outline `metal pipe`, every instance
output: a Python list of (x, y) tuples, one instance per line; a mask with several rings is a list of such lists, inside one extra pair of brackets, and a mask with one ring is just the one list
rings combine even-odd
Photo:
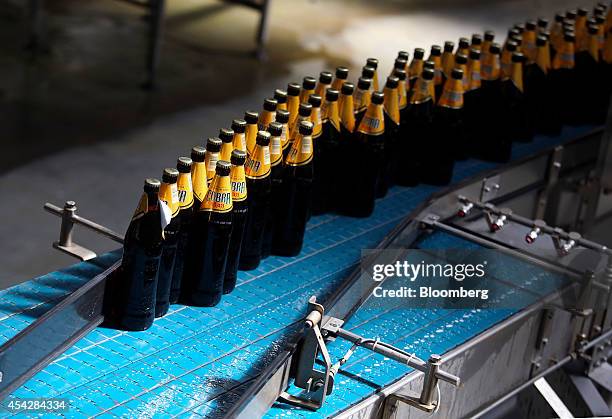
[(433, 396), (436, 386), (438, 382), (437, 376), (440, 371), (441, 357), (440, 355), (432, 354), (428, 361), (428, 370), (424, 378), (423, 386), (419, 402), (424, 405), (431, 405), (433, 401)]
[(123, 245), (124, 240), (123, 236), (106, 227), (75, 214), (76, 206), (73, 201), (67, 201), (65, 210), (52, 204), (48, 203), (44, 204), (44, 209), (49, 212), (62, 218), (62, 229), (60, 235), (60, 244), (65, 245), (61, 243), (62, 237), (67, 240), (71, 240), (71, 228), (64, 229), (64, 221), (79, 224), (105, 236), (110, 239)]

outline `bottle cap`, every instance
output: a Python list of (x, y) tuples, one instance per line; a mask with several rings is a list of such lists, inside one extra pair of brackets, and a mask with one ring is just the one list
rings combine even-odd
[(386, 82), (386, 86), (387, 88), (394, 89), (398, 87), (399, 79), (398, 77), (394, 76), (388, 76)]
[(403, 69), (395, 69), (393, 73), (393, 75), (397, 77), (399, 81), (405, 81), (407, 77), (406, 71)]
[(403, 59), (397, 58), (394, 63), (394, 69), (405, 69), (407, 64), (407, 60)]
[(435, 62), (431, 60), (429, 60), (424, 62), (424, 68), (428, 68), (435, 69)]
[(472, 48), (470, 51), (470, 53), (469, 58), (472, 60), (479, 60), (481, 56), (481, 52), (479, 50)]
[(508, 38), (511, 38), (515, 36), (520, 36), (521, 34), (521, 32), (516, 28), (511, 28), (508, 32)]
[(461, 54), (457, 54), (455, 59), (455, 63), (458, 64), (462, 65), (467, 64), (467, 57), (465, 54), (459, 53)]
[(594, 17), (596, 18), (595, 19), (596, 23), (600, 25), (604, 23), (606, 19), (605, 18), (604, 16), (598, 15)]
[(471, 45), (481, 45), (483, 40), (483, 37), (479, 34), (473, 34), (471, 40)]
[(333, 77), (332, 73), (326, 71), (322, 71), (319, 76), (319, 82), (323, 84), (331, 84), (332, 82)]
[(463, 78), (464, 72), (462, 69), (458, 68), (454, 68), (452, 71), (451, 76), (453, 79), (458, 80), (462, 80)]
[(564, 18), (563, 14), (557, 13), (554, 18), (556, 22), (560, 23), (563, 22)]
[(383, 104), (384, 100), (384, 93), (380, 92), (377, 91), (372, 94), (371, 102), (374, 104), (379, 105)]
[(518, 44), (514, 41), (508, 41), (506, 45), (506, 50), (513, 52), (517, 50), (518, 46)]
[(422, 74), (422, 78), (425, 80), (433, 80), (435, 76), (435, 70), (431, 68), (424, 68)]
[(219, 133), (219, 137), (223, 143), (231, 143), (233, 139), (234, 133), (233, 129), (221, 128)]
[(307, 76), (303, 78), (302, 88), (305, 90), (314, 90), (316, 85), (316, 79), (312, 77), (308, 76)]
[(468, 39), (464, 37), (460, 38), (458, 43), (459, 49), (465, 49), (469, 48), (470, 43), (469, 39)]
[(207, 152), (219, 152), (221, 148), (222, 142), (219, 138), (213, 137), (211, 137), (207, 139), (206, 148)]
[(487, 41), (491, 42), (493, 41), (495, 37), (495, 33), (493, 31), (489, 30), (487, 30), (484, 34), (484, 39)]
[(348, 77), (349, 72), (348, 68), (341, 66), (340, 66), (336, 68), (335, 74), (336, 78), (343, 80), (346, 80)]
[(375, 68), (373, 69), (377, 69), (378, 67), (378, 63), (379, 63), (378, 59), (374, 58), (368, 58), (366, 61), (366, 65)]
[[(414, 59), (419, 60), (423, 59), (424, 58), (425, 50), (422, 48), (415, 48), (414, 51), (413, 55)], [(407, 62), (407, 57), (406, 60)]]
[(276, 89), (274, 93), (274, 97), (276, 100), (278, 104), (285, 103), (287, 102), (287, 92), (284, 90), (280, 89)]
[(247, 124), (245, 120), (241, 119), (234, 119), (232, 122), (231, 127), (234, 132), (240, 134), (245, 132), (246, 124)]
[(191, 151), (191, 158), (193, 162), (204, 162), (205, 160), (205, 153), (206, 149), (204, 147), (200, 146), (194, 146)]
[(525, 27), (527, 31), (532, 31), (536, 30), (537, 26), (536, 21), (532, 20), (530, 20), (526, 22)]
[(371, 79), (373, 78), (375, 73), (376, 69), (370, 66), (364, 66), (362, 69), (362, 78)]
[(501, 46), (497, 43), (492, 43), (489, 49), (489, 52), (492, 54), (496, 54), (496, 55), (501, 53)]
[(245, 151), (237, 149), (234, 149), (231, 154), (231, 164), (237, 166), (244, 165), (247, 155)]
[(541, 34), (537, 36), (536, 41), (536, 46), (541, 47), (543, 47), (547, 45), (548, 40), (546, 36), (542, 34)]
[(346, 82), (342, 85), (341, 92), (344, 95), (352, 95), (354, 91), (354, 84), (347, 82)]
[(230, 163), (224, 160), (219, 160), (216, 165), (215, 173), (219, 176), (229, 176), (231, 167)]
[(268, 146), (270, 142), (270, 138), (271, 136), (269, 132), (260, 130), (257, 134), (256, 140), (256, 144), (262, 146)]
[(523, 39), (521, 35), (513, 35), (511, 38), (511, 40), (517, 44), (517, 47), (520, 47), (522, 44)]
[(370, 88), (372, 80), (368, 78), (361, 77), (358, 81), (358, 88), (362, 90), (367, 90)]
[(338, 90), (337, 90), (329, 88), (326, 91), (326, 100), (329, 102), (333, 102), (338, 100), (339, 94)]
[(276, 122), (271, 122), (268, 127), (268, 132), (273, 136), (277, 137), (281, 135), (283, 130), (283, 126), (281, 123), (274, 121)]
[(290, 96), (299, 96), (301, 90), (301, 86), (297, 83), (289, 83), (287, 87), (287, 95)]
[(525, 57), (523, 53), (517, 51), (512, 54), (512, 62), (515, 63), (524, 63), (525, 61)]
[(190, 173), (192, 164), (192, 159), (188, 157), (179, 157), (177, 161), (177, 170), (181, 173)]
[(442, 52), (442, 50), (440, 46), (438, 45), (434, 45), (431, 47), (430, 54), (433, 56), (441, 56)]
[(409, 57), (409, 53), (406, 51), (401, 50), (401, 51), (398, 52), (397, 59), (402, 59), (408, 61)]
[(451, 41), (446, 41), (444, 45), (444, 52), (452, 53), (454, 50), (454, 43)]
[(301, 103), (299, 106), (299, 110), (298, 112), (300, 116), (305, 117), (310, 117), (312, 111), (312, 107), (314, 107), (309, 103)]
[(177, 182), (179, 171), (173, 168), (166, 168), (163, 170), (162, 181), (165, 183), (172, 184)]
[(313, 94), (311, 95), (310, 95), (308, 99), (308, 103), (312, 105), (313, 108), (317, 108), (321, 107), (322, 100), (321, 96)]
[(577, 15), (577, 11), (575, 10), (568, 10), (566, 13), (565, 17), (568, 19), (573, 20), (575, 20)]
[(279, 109), (276, 113), (275, 121), (283, 124), (288, 123), (289, 119), (290, 113), (289, 111), (283, 109)]
[(158, 179), (152, 178), (146, 178), (144, 184), (144, 192), (152, 194), (154, 194), (158, 193), (160, 186), (160, 182)]
[(573, 32), (566, 32), (564, 35), (564, 41), (567, 42), (575, 42), (575, 33)]
[(259, 115), (257, 112), (253, 111), (246, 111), (245, 114), (244, 118), (247, 124), (257, 124), (259, 116)]
[(314, 127), (313, 123), (309, 121), (301, 121), (299, 125), (299, 133), (304, 136), (311, 135)]
[(538, 27), (543, 29), (547, 28), (549, 23), (548, 19), (544, 18), (538, 18), (537, 25)]
[(597, 20), (593, 17), (587, 20), (587, 25), (595, 25), (596, 27), (597, 23)]
[(265, 111), (274, 112), (276, 109), (278, 102), (273, 98), (269, 98), (265, 99), (263, 107)]
[(579, 8), (577, 11), (578, 16), (582, 16), (583, 17), (588, 15), (588, 10), (584, 8)]
[(592, 35), (596, 35), (598, 32), (598, 26), (596, 25), (588, 25), (588, 33)]
[(514, 29), (518, 30), (521, 35), (525, 30), (525, 25), (522, 23), (518, 23), (514, 25)]

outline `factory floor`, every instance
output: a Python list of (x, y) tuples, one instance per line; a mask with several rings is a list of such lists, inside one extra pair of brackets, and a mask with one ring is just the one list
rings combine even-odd
[[(44, 15), (45, 50), (36, 54), (24, 48), (27, 38), (27, 11), (22, 0), (0, 1), (0, 135), (3, 151), (0, 155), (0, 194), (5, 200), (0, 209), (0, 289), (72, 263), (76, 260), (50, 248), (59, 233), (59, 220), (43, 211), (45, 201), (61, 205), (68, 199), (77, 201), (79, 213), (123, 234), (138, 199), (144, 177), (160, 177), (162, 168), (173, 166), (179, 155), (187, 155), (191, 146), (202, 143), (248, 109), (259, 110), (263, 99), (278, 87), (341, 64), (358, 69), (368, 56), (379, 57), (382, 75), (388, 73), (398, 50), (424, 47), (491, 29), (496, 31), (501, 42), (509, 25), (543, 15), (551, 18), (556, 11), (578, 6), (575, 0), (440, 1), (364, 0), (271, 0), (267, 59), (260, 63), (252, 54), (259, 15), (253, 10), (212, 0), (173, 0), (168, 3), (158, 89), (148, 92), (138, 87), (144, 79), (145, 26), (141, 10), (120, 2), (64, 0), (47, 3)], [(117, 244), (78, 228), (75, 241), (98, 252), (114, 249)]]

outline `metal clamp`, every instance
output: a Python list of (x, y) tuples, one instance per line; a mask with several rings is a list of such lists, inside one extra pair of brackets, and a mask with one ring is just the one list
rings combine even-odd
[(79, 224), (88, 228), (123, 245), (124, 238), (119, 234), (106, 227), (78, 215), (76, 215), (77, 207), (75, 201), (66, 201), (63, 209), (54, 205), (49, 203), (45, 203), (44, 209), (49, 212), (60, 217), (61, 221), (59, 240), (53, 243), (53, 247), (72, 256), (84, 261), (92, 259), (96, 257), (96, 253), (88, 249), (73, 242), (73, 232), (75, 224)]
[(581, 238), (580, 234), (576, 232), (568, 232), (566, 238), (562, 238), (565, 233), (561, 228), (555, 228), (552, 234), (552, 240), (556, 250), (559, 256), (565, 256), (569, 254), (571, 250), (575, 248)]

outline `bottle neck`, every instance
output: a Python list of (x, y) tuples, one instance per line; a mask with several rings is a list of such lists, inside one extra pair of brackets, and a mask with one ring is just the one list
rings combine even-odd
[(237, 133), (237, 131), (234, 135), (232, 143), (233, 149), (237, 149), (242, 151), (247, 152), (246, 142), (246, 138), (245, 133)]
[(180, 173), (177, 181), (178, 197), (179, 205), (181, 210), (191, 208), (194, 202), (194, 198), (192, 185), (191, 174), (189, 173)]
[(249, 154), (254, 149), (256, 141), (256, 139), (258, 131), (258, 125), (256, 124), (247, 124), (245, 132), (247, 153), (248, 152)]
[(353, 97), (350, 95), (343, 95), (343, 97), (340, 118), (341, 118), (341, 122), (345, 129), (350, 132), (353, 132), (355, 128), (355, 121), (354, 110)]
[(322, 116), (324, 122), (328, 122), (332, 124), (339, 132), (340, 128), (340, 115), (337, 101), (326, 102), (325, 112)]
[(359, 125), (358, 130), (360, 133), (372, 136), (377, 136), (383, 134), (385, 129), (384, 118), (384, 114), (383, 105), (379, 104), (370, 103)]
[(219, 158), (222, 160), (226, 161), (230, 161), (231, 157), (231, 154), (234, 148), (232, 142), (223, 142), (221, 149)]
[(252, 153), (248, 157), (245, 166), (245, 176), (250, 179), (258, 179), (267, 177), (270, 173), (270, 168), (271, 166), (269, 146), (263, 146), (256, 144)]
[(232, 191), (230, 177), (226, 175), (224, 176), (215, 175), (211, 183), (205, 199), (200, 207), (200, 211), (208, 211), (220, 213), (225, 213), (230, 212), (233, 208), (232, 195)]
[(489, 81), (498, 80), (500, 77), (501, 71), (500, 60), (500, 56), (497, 54), (488, 54), (485, 58), (481, 65), (481, 76), (483, 80)]
[(426, 80), (421, 77), (417, 81), (410, 100), (410, 104), (419, 104), (427, 102), (433, 100), (435, 101), (435, 91), (434, 86), (432, 80)]
[(313, 138), (318, 138), (322, 133), (322, 126), (323, 122), (322, 120), (321, 111), (319, 107), (313, 107), (311, 113), (310, 120), (313, 124), (313, 135), (312, 133)]
[(207, 173), (207, 179), (209, 183), (211, 182), (215, 174), (216, 169), (216, 165), (219, 159), (219, 152), (214, 152), (206, 151), (205, 158), (206, 167)]
[(178, 193), (177, 184), (175, 183), (170, 184), (162, 181), (159, 192), (159, 200), (165, 203), (169, 209), (172, 217), (174, 217), (179, 213), (180, 207), (178, 197)]
[(282, 145), (280, 136), (271, 136), (270, 141), (270, 162), (271, 166), (275, 166), (281, 163), (283, 155), (282, 152)]
[(554, 58), (553, 63), (553, 69), (573, 69), (575, 64), (574, 44), (571, 42), (564, 41), (561, 46)]
[(298, 134), (294, 141), (285, 161), (285, 164), (289, 166), (302, 166), (307, 164), (311, 162), (313, 158), (313, 140), (311, 135), (302, 136), (302, 134)]
[(385, 87), (384, 92), (384, 111), (395, 124), (399, 125), (400, 123), (399, 101), (398, 88), (393, 88)]
[(270, 123), (274, 121), (276, 117), (276, 112), (272, 111), (265, 110), (260, 114), (258, 122), (258, 130), (265, 131), (266, 131)]
[(416, 78), (420, 76), (423, 70), (423, 66), (424, 64), (422, 59), (413, 59), (413, 60), (410, 65), (409, 72), (409, 77), (412, 79)]
[(192, 166), (191, 175), (193, 192), (194, 196), (199, 202), (203, 202), (205, 198), (208, 189), (207, 184), (207, 177), (206, 162), (193, 162)]
[(354, 110), (355, 112), (359, 112), (367, 108), (369, 104), (371, 99), (371, 94), (369, 90), (356, 89), (353, 100)]
[(550, 49), (547, 43), (546, 45), (541, 46), (537, 48), (536, 62), (537, 66), (541, 69), (541, 71), (547, 74), (551, 67), (550, 53)]
[(458, 80), (451, 78), (446, 81), (442, 95), (438, 104), (439, 106), (452, 109), (459, 109), (463, 108), (463, 100), (464, 102), (463, 93), (464, 93), (462, 80)]
[(230, 177), (232, 193), (232, 202), (239, 202), (247, 200), (247, 192), (244, 165), (232, 165), (230, 173)]
[(472, 59), (468, 62), (468, 69), (467, 74), (468, 78), (467, 89), (469, 91), (475, 90), (481, 87), (481, 65), (480, 60)]

